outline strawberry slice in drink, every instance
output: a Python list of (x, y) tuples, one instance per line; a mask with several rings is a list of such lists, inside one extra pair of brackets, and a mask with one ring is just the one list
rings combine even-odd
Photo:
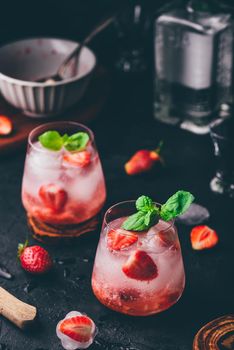
[(42, 185), (39, 190), (39, 196), (46, 207), (50, 208), (51, 209), (56, 212), (60, 212), (64, 207), (66, 203), (68, 198), (67, 193), (65, 190), (58, 186), (54, 184), (48, 184), (46, 185)]
[(125, 264), (123, 265), (122, 270), (124, 274), (130, 278), (142, 281), (149, 281), (157, 277), (158, 275), (158, 270), (156, 265), (153, 260), (145, 251), (137, 250), (136, 249), (129, 257)]
[(72, 153), (67, 153), (63, 156), (63, 160), (66, 166), (66, 163), (75, 166), (83, 168), (89, 165), (91, 161), (91, 156), (90, 152), (86, 151), (82, 151), (78, 152)]
[(132, 245), (138, 241), (138, 236), (134, 232), (123, 230), (125, 229), (117, 229), (115, 230), (113, 229), (109, 231), (107, 235), (107, 245), (110, 250), (113, 250), (118, 251), (127, 248)]
[(202, 226), (197, 226), (192, 229), (190, 236), (191, 240), (192, 248), (196, 250), (208, 249), (214, 247), (218, 242), (218, 236), (216, 232), (216, 231), (205, 225), (200, 225)]

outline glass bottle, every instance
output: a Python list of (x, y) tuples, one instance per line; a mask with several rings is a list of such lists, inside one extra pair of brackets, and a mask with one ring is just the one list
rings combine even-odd
[(227, 111), (231, 102), (233, 29), (231, 15), (223, 10), (222, 6), (214, 0), (194, 0), (192, 1), (174, 1), (155, 19), (155, 77), (154, 114), (156, 119), (169, 124), (188, 124), (191, 131), (202, 132), (202, 128), (208, 132), (207, 124), (221, 111)]

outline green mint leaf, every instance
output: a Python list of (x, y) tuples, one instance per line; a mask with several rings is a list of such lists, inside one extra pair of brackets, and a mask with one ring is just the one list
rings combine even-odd
[(126, 219), (122, 225), (122, 228), (126, 230), (142, 231), (146, 229), (145, 220), (146, 213), (140, 211), (128, 217), (128, 219)]
[(55, 151), (59, 151), (63, 146), (63, 139), (60, 134), (56, 131), (46, 131), (46, 132), (39, 136), (39, 138), (38, 138), (43, 147)]
[(189, 207), (193, 201), (194, 200), (194, 196), (189, 192), (184, 191), (180, 190), (181, 191), (178, 191), (172, 196), (168, 199), (166, 203), (162, 205), (160, 212), (160, 215), (163, 220), (168, 221), (174, 218), (179, 215), (183, 214)]
[(69, 137), (69, 135), (68, 134), (64, 134), (62, 137), (64, 145), (66, 143)]
[(151, 210), (153, 211), (147, 213), (142, 211), (138, 211), (138, 212), (128, 217), (128, 219), (124, 221), (123, 225), (122, 223), (122, 228), (126, 230), (141, 231), (147, 230), (148, 229), (157, 222), (158, 218), (157, 214), (155, 210)]
[(157, 223), (159, 218), (158, 215), (158, 213), (156, 209), (152, 209), (152, 210), (147, 212), (145, 216), (144, 222), (147, 227), (148, 228), (149, 228)]
[(136, 207), (138, 211), (140, 211), (147, 212), (153, 208), (154, 208), (154, 205), (152, 199), (146, 196), (143, 195), (139, 197), (136, 202)]
[(89, 136), (87, 133), (83, 132), (79, 132), (77, 133), (72, 135), (67, 138), (64, 144), (64, 147), (69, 151), (79, 151), (85, 148), (89, 140)]

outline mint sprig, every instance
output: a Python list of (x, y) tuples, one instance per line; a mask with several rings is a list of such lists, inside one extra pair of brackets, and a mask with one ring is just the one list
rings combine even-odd
[(153, 203), (152, 199), (146, 196), (142, 196), (138, 198), (136, 202), (136, 206), (137, 212), (126, 219), (122, 224), (122, 228), (126, 230), (143, 231), (148, 229), (157, 223), (160, 218), (165, 221), (169, 221), (179, 215), (183, 214), (189, 207), (194, 200), (194, 196), (189, 192), (184, 191), (180, 190), (168, 199), (167, 202), (160, 207), (158, 207)]
[(43, 147), (54, 151), (58, 151), (62, 149), (62, 147), (63, 147), (69, 151), (80, 151), (84, 149), (86, 147), (89, 140), (89, 136), (87, 133), (83, 132), (79, 132), (74, 134), (70, 136), (67, 134), (62, 135), (57, 131), (52, 131), (54, 130), (50, 131), (47, 131), (41, 135), (38, 138)]
[(128, 219), (124, 221), (123, 225), (122, 223), (122, 228), (126, 230), (143, 231), (156, 224), (159, 218), (158, 214), (160, 209), (156, 207), (153, 202), (149, 197), (145, 196), (142, 196), (137, 199), (136, 203), (136, 207), (138, 211), (134, 214), (128, 217)]

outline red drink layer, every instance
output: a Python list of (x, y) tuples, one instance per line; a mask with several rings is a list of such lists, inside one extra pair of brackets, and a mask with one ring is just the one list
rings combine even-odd
[[(94, 293), (101, 303), (114, 310), (126, 314), (138, 316), (144, 316), (157, 313), (165, 310), (177, 302), (183, 291), (185, 283), (185, 277), (180, 245), (177, 234), (176, 228), (172, 222), (166, 222), (161, 220), (147, 231), (141, 232), (133, 232), (138, 237), (133, 239), (130, 232), (130, 237), (127, 241), (133, 243), (128, 246), (124, 247), (126, 239), (122, 236), (117, 239), (114, 232), (128, 235), (128, 231), (123, 230), (119, 231), (123, 222), (127, 217), (122, 217), (112, 221), (108, 224), (104, 225), (96, 255), (92, 279), (92, 286)], [(110, 236), (112, 240), (112, 245), (110, 245)]]

